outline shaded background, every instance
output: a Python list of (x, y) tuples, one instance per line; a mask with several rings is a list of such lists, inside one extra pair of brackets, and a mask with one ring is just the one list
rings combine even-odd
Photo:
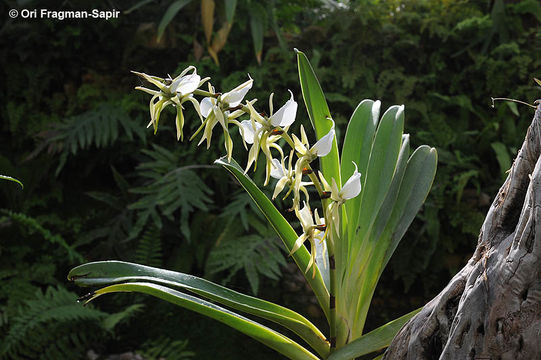
[[(250, 96), (264, 100), (274, 90), (276, 105), (288, 99), (288, 88), (302, 104), (293, 47), (306, 52), (319, 78), (336, 122), (340, 142), (351, 112), (363, 98), (381, 99), (384, 109), (393, 104), (406, 104), (406, 132), (410, 132), (413, 145), (428, 144), (438, 149), (439, 163), (436, 179), (426, 203), (399, 246), (376, 291), (367, 324), (368, 330), (422, 305), (443, 288), (455, 272), (470, 258), (485, 214), (524, 137), (534, 109), (502, 101), (492, 108), (490, 97), (503, 96), (531, 102), (541, 95), (532, 78), (541, 76), (541, 6), (538, 0), (495, 0), (327, 1), (311, 0), (276, 1), (237, 0), (233, 18), (227, 2), (216, 1), (214, 13), (202, 16), (201, 10), (213, 1), (2, 1), (0, 4), (1, 86), (0, 173), (21, 179), (26, 188), (2, 181), (0, 193), (0, 359), (79, 359), (128, 352), (139, 353), (149, 359), (196, 359), (281, 358), (276, 353), (221, 324), (142, 295), (124, 294), (101, 298), (86, 308), (74, 301), (83, 292), (65, 281), (69, 268), (86, 261), (110, 259), (133, 261), (198, 275), (296, 309), (321, 325), (324, 320), (300, 275), (245, 194), (225, 171), (210, 164), (225, 152), (218, 144), (208, 151), (193, 144), (176, 142), (172, 111), (164, 111), (157, 136), (147, 129), (149, 96), (132, 90), (141, 83), (129, 70), (136, 70), (159, 76), (175, 75), (192, 63), (223, 92), (246, 80), (248, 73), (256, 80)], [(9, 9), (112, 10), (122, 11), (116, 20), (9, 19)], [(194, 131), (200, 121), (188, 110), (187, 130)], [(234, 157), (243, 164), (247, 153), (237, 144)], [(308, 120), (304, 109), (299, 106), (297, 125)], [(205, 34), (206, 19), (213, 21), (213, 32)], [(225, 42), (219, 37), (230, 22), (231, 26)], [(186, 3), (176, 14), (171, 11)]]

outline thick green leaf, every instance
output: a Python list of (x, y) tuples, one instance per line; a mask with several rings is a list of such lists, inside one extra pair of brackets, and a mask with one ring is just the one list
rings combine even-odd
[[(363, 100), (357, 107), (352, 115), (348, 124), (341, 155), (341, 166), (342, 182), (345, 183), (349, 177), (353, 174), (355, 167), (353, 163), (357, 164), (358, 170), (361, 174), (361, 183), (363, 188), (366, 178), (366, 171), (375, 134), (379, 118), (381, 101)], [(348, 233), (353, 233), (359, 213), (361, 197), (357, 197), (349, 200), (344, 205), (346, 212), (346, 218), (349, 222), (348, 224), (344, 221), (344, 225), (348, 225)]]
[[(323, 92), (313, 69), (305, 54), (295, 48), (297, 54), (299, 77), (303, 97), (309, 117), (314, 128), (318, 139), (327, 134), (333, 125), (332, 118)], [(341, 182), (340, 163), (336, 139), (335, 137), (330, 153), (320, 159), (322, 172), (329, 183), (333, 177), (339, 185)]]
[[(250, 178), (246, 176), (238, 164), (233, 159), (229, 164), (225, 158), (221, 158), (214, 162), (223, 166), (234, 175), (251, 197), (280, 237), (289, 253), (291, 251), (298, 236), (295, 231), (274, 205), (257, 186)], [(307, 249), (303, 246), (291, 255), (295, 262), (303, 273), (305, 278), (315, 294), (322, 309), (328, 318), (329, 312), (329, 294), (319, 270), (316, 267), (315, 276), (312, 277), (312, 271), (305, 272), (309, 262), (310, 255)]]
[(161, 38), (166, 28), (172, 20), (183, 7), (193, 0), (177, 0), (170, 5), (164, 14), (162, 18), (158, 27), (158, 32), (157, 36), (158, 42)]
[(237, 0), (225, 0), (225, 8), (226, 18), (227, 22), (231, 24), (233, 21), (233, 20), (235, 13), (237, 2)]
[[(405, 171), (401, 170), (403, 157), (400, 158), (397, 170), (403, 172), (400, 183), (400, 188), (396, 197), (396, 186), (394, 180), (389, 195), (381, 209), (381, 222), (375, 225), (370, 235), (372, 246), (366, 247), (356, 260), (360, 269), (359, 275), (353, 274), (352, 279), (359, 279), (347, 290), (356, 293), (357, 303), (354, 316), (351, 321), (354, 325), (351, 330), (353, 339), (362, 333), (364, 323), (375, 288), (384, 269), (399, 243), (402, 237), (422, 205), (429, 191), (435, 175), (436, 165), (436, 151), (426, 146), (420, 146), (412, 155), (407, 163)], [(389, 217), (386, 211), (392, 213)]]
[(84, 264), (75, 268), (69, 273), (68, 278), (81, 286), (101, 286), (113, 284), (142, 281), (155, 283), (177, 288), (183, 288), (208, 299), (229, 307), (275, 322), (291, 330), (301, 337), (323, 357), (329, 353), (329, 345), (325, 341), (325, 336), (309, 321), (301, 315), (289, 309), (273, 303), (237, 292), (195, 276), (137, 264), (117, 261), (102, 261)]
[[(352, 224), (355, 230), (349, 232), (351, 247), (351, 256), (355, 257), (366, 244), (369, 239), (369, 234), (372, 226), (389, 190), (396, 167), (401, 144), (404, 124), (404, 106), (392, 106), (384, 114), (376, 132), (369, 159), (364, 187), (360, 194), (361, 200), (360, 210), (358, 214), (352, 214), (352, 216), (358, 215), (357, 224)], [(350, 221), (354, 221), (353, 217)]]
[(392, 182), (386, 197), (380, 209), (371, 232), (371, 236), (375, 238), (379, 238), (383, 232), (387, 223), (390, 218), (396, 203), (404, 175), (406, 170), (410, 155), (409, 134), (403, 135), (402, 143), (397, 163), (396, 171), (393, 176)]
[(316, 360), (319, 358), (297, 343), (285, 336), (265, 326), (231, 311), (206, 301), (184, 293), (157, 284), (142, 282), (135, 283), (115, 284), (98, 290), (91, 295), (89, 301), (104, 294), (122, 292), (138, 292), (148, 294), (180, 306), (219, 321), (257, 340), (287, 357), (291, 359), (307, 359)]
[(370, 332), (333, 352), (328, 358), (328, 360), (348, 360), (386, 348), (390, 343), (394, 337), (406, 322), (412, 317), (422, 309), (422, 307), (388, 323)]
[(437, 150), (426, 145), (422, 145), (415, 150), (408, 162), (398, 197), (393, 209), (393, 213), (387, 227), (386, 234), (391, 237), (391, 242), (386, 251), (383, 263), (383, 268), (386, 265), (401, 239), (418, 212), (427, 196), (433, 182), (435, 176), (437, 164)]
[(266, 28), (266, 12), (262, 5), (258, 3), (253, 3), (250, 7), (250, 24), (253, 42), (255, 54), (257, 59), (258, 63), (261, 64), (261, 59), (263, 46), (264, 32)]
[(18, 183), (21, 187), (22, 188), (24, 188), (24, 186), (22, 182), (15, 178), (9, 176), (1, 175), (0, 174), (0, 179), (14, 182)]

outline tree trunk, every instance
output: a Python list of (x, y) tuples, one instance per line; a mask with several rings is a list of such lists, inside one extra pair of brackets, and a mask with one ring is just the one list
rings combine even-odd
[(427, 359), (530, 360), (541, 359), (541, 106), (538, 106), (524, 142), (506, 180), (493, 202), (482, 227), (474, 254), (465, 267), (454, 277), (443, 291), (426, 305), (423, 310), (408, 322), (396, 336), (383, 358), (417, 360)]

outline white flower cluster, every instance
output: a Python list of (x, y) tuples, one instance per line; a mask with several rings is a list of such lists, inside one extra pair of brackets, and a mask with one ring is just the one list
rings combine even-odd
[[(183, 139), (184, 116), (184, 103), (189, 102), (193, 105), (201, 120), (201, 124), (190, 140), (195, 138), (202, 131), (199, 145), (206, 140), (208, 149), (211, 142), (214, 128), (220, 124), (224, 134), (226, 152), (230, 161), (234, 144), (229, 131), (231, 124), (239, 129), (245, 148), (249, 150), (245, 174), (253, 165), (255, 171), (260, 151), (264, 154), (266, 161), (265, 186), (271, 177), (277, 180), (273, 195), (273, 200), (287, 188), (284, 199), (293, 193), (293, 202), (292, 209), (301, 223), (303, 232), (296, 241), (291, 253), (295, 252), (308, 240), (311, 245), (311, 258), (306, 272), (315, 264), (316, 240), (325, 245), (325, 241), (331, 241), (339, 234), (340, 218), (340, 207), (346, 200), (356, 197), (361, 191), (360, 175), (355, 164), (355, 171), (340, 190), (335, 178), (331, 178), (331, 186), (320, 171), (317, 177), (310, 164), (319, 157), (325, 157), (331, 150), (335, 136), (334, 121), (329, 132), (311, 146), (303, 126), (300, 127), (300, 137), (288, 134), (289, 128), (295, 121), (298, 106), (291, 91), (287, 102), (274, 113), (273, 108), (273, 93), (269, 98), (269, 117), (253, 108), (256, 100), (242, 102), (254, 83), (252, 78), (227, 93), (218, 93), (209, 82), (207, 91), (199, 89), (209, 78), (201, 79), (194, 66), (190, 66), (174, 79), (151, 76), (143, 73), (133, 72), (155, 86), (160, 90), (154, 90), (139, 86), (135, 88), (152, 95), (150, 102), (150, 124), (157, 130), (161, 112), (169, 105), (175, 106), (177, 113), (176, 119), (177, 139)], [(324, 217), (320, 218), (316, 209), (313, 217), (309, 202), (309, 193), (306, 187), (312, 185), (316, 187), (322, 200)], [(280, 140), (285, 140), (291, 149), (289, 155), (285, 156)], [(301, 191), (305, 198), (301, 210), (300, 206)], [(236, 120), (246, 114), (250, 118), (240, 121)], [(199, 103), (195, 98), (196, 94), (204, 97)], [(311, 181), (303, 181), (303, 176), (308, 176)], [(276, 152), (280, 158), (275, 157)]]

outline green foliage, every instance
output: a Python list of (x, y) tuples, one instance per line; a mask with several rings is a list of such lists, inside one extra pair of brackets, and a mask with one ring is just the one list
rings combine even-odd
[(162, 265), (162, 257), (163, 257), (161, 244), (160, 233), (156, 227), (151, 226), (145, 231), (143, 233), (139, 241), (136, 251), (135, 258), (136, 262), (142, 264), (150, 266), (159, 267)]
[[(160, 72), (193, 64), (227, 91), (250, 75), (255, 79), (254, 96), (263, 100), (273, 88), (276, 100), (290, 88), (298, 100), (300, 93), (295, 74), (290, 71), (294, 56), (279, 49), (296, 47), (306, 52), (321, 82), (338, 128), (343, 128), (359, 99), (381, 97), (384, 108), (393, 103), (406, 103), (406, 130), (417, 135), (411, 140), (438, 145), (440, 166), (432, 193), (390, 264), (390, 272), (383, 272), (384, 291), (377, 290), (369, 327), (395, 314), (421, 305), (446, 284), (450, 276), (470, 257), (484, 215), (501, 182), (508, 158), (513, 159), (531, 120), (531, 110), (519, 105), (516, 110), (501, 103), (490, 109), (490, 96), (504, 96), (532, 102), (540, 94), (531, 77), (540, 78), (541, 18), (538, 0), (503, 1), (496, 15), (489, 6), (496, 2), (466, 1), (351, 1), (349, 7), (318, 4), (313, 0), (268, 2), (268, 24), (279, 37), (266, 30), (263, 35), (262, 66), (256, 64), (249, 14), (244, 1), (237, 1), (232, 29), (220, 54), (220, 68), (206, 54), (204, 36), (200, 21), (199, 1), (183, 8), (167, 27), (160, 42), (156, 41), (158, 25), (171, 1), (145, 1), (148, 5), (112, 21), (80, 25), (56, 21), (7, 21), (2, 28), (0, 61), (3, 80), (0, 85), (2, 122), (0, 126), (0, 164), (3, 172), (22, 180), (26, 189), (13, 191), (17, 185), (5, 183), (0, 188), (0, 206), (33, 219), (53, 236), (58, 235), (86, 259), (120, 258), (133, 260), (142, 235), (129, 238), (140, 213), (129, 207), (145, 195), (127, 191), (151, 182), (134, 168), (149, 159), (139, 151), (148, 113), (144, 101), (128, 91), (139, 84), (127, 74), (135, 68)], [(68, 249), (45, 238), (41, 232), (4, 214), (0, 219), (0, 302), (3, 324), (8, 317), (6, 306), (13, 310), (34, 297), (36, 289), (63, 283), (69, 263)], [(163, 266), (201, 274), (224, 224), (235, 212), (228, 201), (239, 186), (231, 181), (219, 181), (216, 170), (193, 169), (215, 194), (206, 209), (189, 212), (190, 245), (179, 232), (180, 210), (163, 220), (160, 234)], [(154, 316), (140, 319), (152, 332), (166, 331), (171, 339), (186, 338), (195, 331), (204, 334), (210, 331), (224, 339), (222, 348), (211, 349), (198, 345), (208, 353), (227, 353), (231, 360), (240, 356), (232, 353), (231, 338), (245, 350), (254, 346), (212, 325), (195, 329), (179, 323), (169, 310), (153, 309)], [(167, 130), (151, 140), (178, 155), (178, 167), (210, 162), (220, 156), (222, 151), (174, 151), (187, 146), (174, 143), (172, 132)], [(122, 329), (122, 334), (101, 343), (111, 348), (131, 348), (139, 333), (132, 327)], [(239, 201), (238, 224), (247, 230), (240, 237), (257, 234), (245, 215), (251, 212), (235, 195), (234, 202)], [(85, 123), (95, 136), (82, 147), (75, 130), (86, 116), (93, 118)], [(105, 131), (111, 140), (112, 128), (96, 126), (107, 117), (117, 126), (118, 138), (96, 145)], [(121, 119), (129, 116), (131, 125), (140, 127), (131, 141)], [(249, 350), (262, 359), (275, 359), (275, 354), (261, 349)], [(250, 288), (241, 269), (235, 279), (235, 286)], [(227, 14), (216, 0), (218, 26)], [(155, 222), (151, 219), (136, 231), (143, 235)], [(66, 141), (71, 133), (77, 150), (73, 155)], [(135, 0), (117, 5), (123, 11), (141, 1)], [(103, 1), (90, 1), (84, 6), (101, 9)], [(268, 282), (269, 290), (280, 296), (283, 290)], [(119, 301), (111, 305), (122, 309), (127, 305)], [(93, 112), (110, 108), (112, 115)], [(67, 2), (64, 9), (81, 10)], [(63, 169), (56, 178), (52, 176), (56, 168)], [(233, 156), (241, 160), (242, 150)], [(58, 141), (46, 140), (62, 135)]]
[(172, 340), (170, 337), (162, 336), (156, 339), (149, 339), (141, 346), (141, 350), (137, 352), (149, 360), (184, 360), (193, 359), (196, 354), (192, 351), (188, 350), (188, 341), (184, 340)]
[(46, 229), (35, 219), (22, 213), (19, 213), (4, 209), (0, 209), (0, 214), (3, 214), (18, 223), (22, 226), (31, 234), (35, 232), (39, 233), (46, 240), (53, 244), (57, 244), (65, 249), (69, 258), (70, 262), (82, 261), (83, 257), (58, 234), (53, 234), (47, 229)]
[(62, 122), (55, 125), (50, 135), (46, 138), (44, 146), (53, 147), (57, 149), (61, 152), (59, 164), (56, 171), (56, 175), (61, 171), (70, 155), (76, 155), (78, 151), (88, 149), (92, 146), (98, 149), (112, 145), (119, 138), (121, 129), (129, 141), (134, 141), (134, 135), (139, 137), (143, 143), (146, 137), (141, 121), (136, 121), (129, 116), (124, 109), (113, 103), (103, 103), (84, 113), (69, 118)]
[(227, 284), (231, 279), (239, 270), (243, 269), (248, 280), (253, 294), (257, 294), (260, 282), (259, 277), (264, 276), (277, 281), (281, 273), (280, 266), (284, 266), (286, 263), (284, 256), (280, 250), (280, 244), (275, 237), (268, 235), (273, 233), (272, 229), (268, 228), (258, 219), (254, 219), (252, 215), (250, 222), (258, 232), (258, 234), (248, 235), (242, 236), (242, 229), (235, 225), (233, 221), (229, 222), (224, 229), (224, 233), (220, 238), (220, 243), (215, 246), (210, 252), (206, 269), (209, 274), (215, 274), (224, 271), (228, 273), (223, 279), (222, 284)]
[(149, 158), (137, 167), (139, 177), (143, 179), (145, 185), (129, 190), (133, 193), (142, 195), (137, 201), (130, 205), (128, 209), (137, 210), (137, 221), (130, 235), (134, 238), (147, 223), (151, 219), (158, 228), (162, 227), (161, 215), (168, 219), (173, 219), (173, 215), (179, 211), (180, 215), (179, 229), (189, 242), (190, 237), (189, 216), (195, 209), (206, 211), (211, 201), (209, 197), (213, 192), (189, 166), (182, 166), (180, 153), (171, 151), (157, 145), (152, 145), (153, 149), (141, 151)]
[[(62, 288), (48, 287), (45, 292), (37, 291), (32, 299), (26, 300), (14, 313), (8, 314), (2, 330), (3, 334), (3, 339), (0, 351), (0, 359), (21, 359), (26, 358), (57, 359), (61, 358), (80, 359), (86, 347), (92, 342), (98, 340), (104, 335), (98, 330), (101, 322), (106, 318), (107, 314), (92, 307), (82, 307), (76, 302), (77, 296)], [(94, 331), (83, 331), (83, 329), (94, 329)]]

